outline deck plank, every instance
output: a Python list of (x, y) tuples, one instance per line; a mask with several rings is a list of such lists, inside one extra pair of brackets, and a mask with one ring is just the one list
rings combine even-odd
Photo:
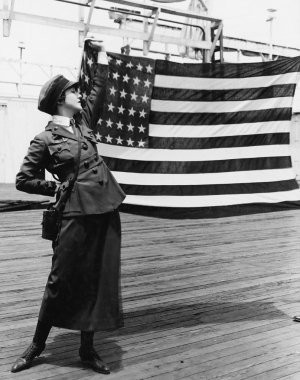
[[(95, 346), (112, 368), (112, 374), (108, 377), (113, 380), (131, 380), (154, 379), (164, 380), (189, 379), (255, 380), (300, 379), (300, 325), (292, 322), (291, 317), (300, 312), (300, 233), (300, 209), (274, 213), (250, 215), (212, 220), (164, 220), (125, 214), (121, 214), (123, 231), (122, 244), (122, 288), (125, 318), (125, 327), (115, 332), (96, 332)], [(53, 328), (50, 334), (46, 350), (32, 368), (19, 374), (12, 375), (9, 370), (14, 358), (25, 349), (32, 337), (47, 276), (50, 268), (52, 252), (50, 242), (41, 239), (41, 210), (0, 213), (0, 342), (0, 378), (29, 380), (54, 379), (101, 379), (106, 377), (81, 368), (78, 358), (79, 332)], [(0, 197), (6, 192), (0, 187)]]

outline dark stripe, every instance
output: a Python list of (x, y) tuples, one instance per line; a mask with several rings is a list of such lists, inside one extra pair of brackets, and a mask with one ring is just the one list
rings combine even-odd
[(226, 63), (222, 64), (216, 63), (207, 63), (201, 64), (187, 63), (183, 64), (164, 60), (156, 60), (155, 67), (155, 74), (174, 76), (198, 77), (207, 78), (241, 78), (254, 77), (284, 74), (290, 72), (295, 72), (300, 71), (300, 56), (292, 58), (285, 58), (275, 61), (265, 62), (245, 63), (241, 64), (237, 63)]
[(129, 205), (123, 203), (120, 207), (121, 212), (154, 217), (172, 219), (202, 219), (209, 218), (213, 219), (222, 217), (226, 217), (250, 214), (273, 212), (295, 209), (299, 209), (300, 205), (300, 199), (299, 201), (289, 202), (290, 201), (270, 204), (268, 203), (258, 203), (235, 205), (197, 208), (193, 207), (188, 208), (154, 207), (145, 206)]
[(266, 87), (245, 89), (225, 90), (196, 90), (174, 89), (159, 87), (154, 87), (152, 93), (152, 99), (168, 100), (191, 101), (240, 101), (262, 99), (281, 97), (293, 97), (294, 95), (296, 84), (286, 84), (284, 85), (277, 85)]
[(192, 125), (196, 126), (201, 125), (236, 124), (270, 121), (291, 120), (292, 108), (279, 108), (262, 110), (248, 111), (224, 113), (195, 113), (157, 112), (151, 111), (149, 122), (152, 124), (181, 125)]
[(271, 133), (269, 134), (241, 135), (220, 137), (202, 138), (180, 138), (176, 137), (172, 138), (164, 137), (155, 137), (149, 136), (149, 148), (162, 149), (210, 149), (219, 148), (242, 147), (253, 146), (272, 145), (289, 144), (289, 133)]
[(247, 183), (227, 184), (205, 185), (185, 185), (177, 186), (168, 185), (164, 186), (160, 185), (155, 186), (153, 185), (136, 185), (120, 184), (125, 193), (129, 195), (156, 196), (199, 196), (214, 195), (237, 194), (242, 194), (263, 193), (285, 191), (293, 190), (300, 188), (295, 180), (286, 180), (284, 181), (265, 182), (257, 183)]
[(106, 157), (102, 157), (110, 169), (111, 170), (116, 171), (138, 173), (181, 174), (210, 173), (258, 170), (291, 168), (291, 159), (288, 155), (283, 157), (264, 157), (241, 159), (206, 161), (189, 161), (185, 162), (179, 161), (146, 161), (128, 160)]

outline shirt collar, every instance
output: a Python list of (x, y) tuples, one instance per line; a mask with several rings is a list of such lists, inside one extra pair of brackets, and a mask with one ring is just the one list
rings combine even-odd
[(53, 115), (52, 118), (53, 123), (58, 124), (65, 127), (69, 127), (70, 125), (70, 120), (72, 120), (68, 117), (59, 115)]

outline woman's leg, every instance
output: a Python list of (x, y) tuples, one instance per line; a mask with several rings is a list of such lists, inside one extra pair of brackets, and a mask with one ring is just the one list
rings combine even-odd
[(79, 351), (79, 353), (82, 363), (97, 372), (105, 374), (109, 374), (110, 373), (110, 369), (97, 353), (93, 345), (94, 331), (81, 331), (81, 345)]
[(52, 326), (50, 323), (38, 320), (37, 324), (32, 343), (28, 347), (18, 359), (16, 360), (11, 369), (11, 372), (19, 372), (30, 367), (35, 357), (39, 356), (42, 351), (44, 350), (46, 341)]

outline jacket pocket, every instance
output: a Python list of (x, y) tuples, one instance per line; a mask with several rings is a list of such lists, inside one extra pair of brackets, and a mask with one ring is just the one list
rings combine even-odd
[(73, 153), (72, 153), (70, 145), (66, 142), (65, 141), (62, 141), (58, 142), (52, 143), (48, 145), (48, 149), (50, 154), (57, 162), (68, 161), (72, 159), (73, 159)]

